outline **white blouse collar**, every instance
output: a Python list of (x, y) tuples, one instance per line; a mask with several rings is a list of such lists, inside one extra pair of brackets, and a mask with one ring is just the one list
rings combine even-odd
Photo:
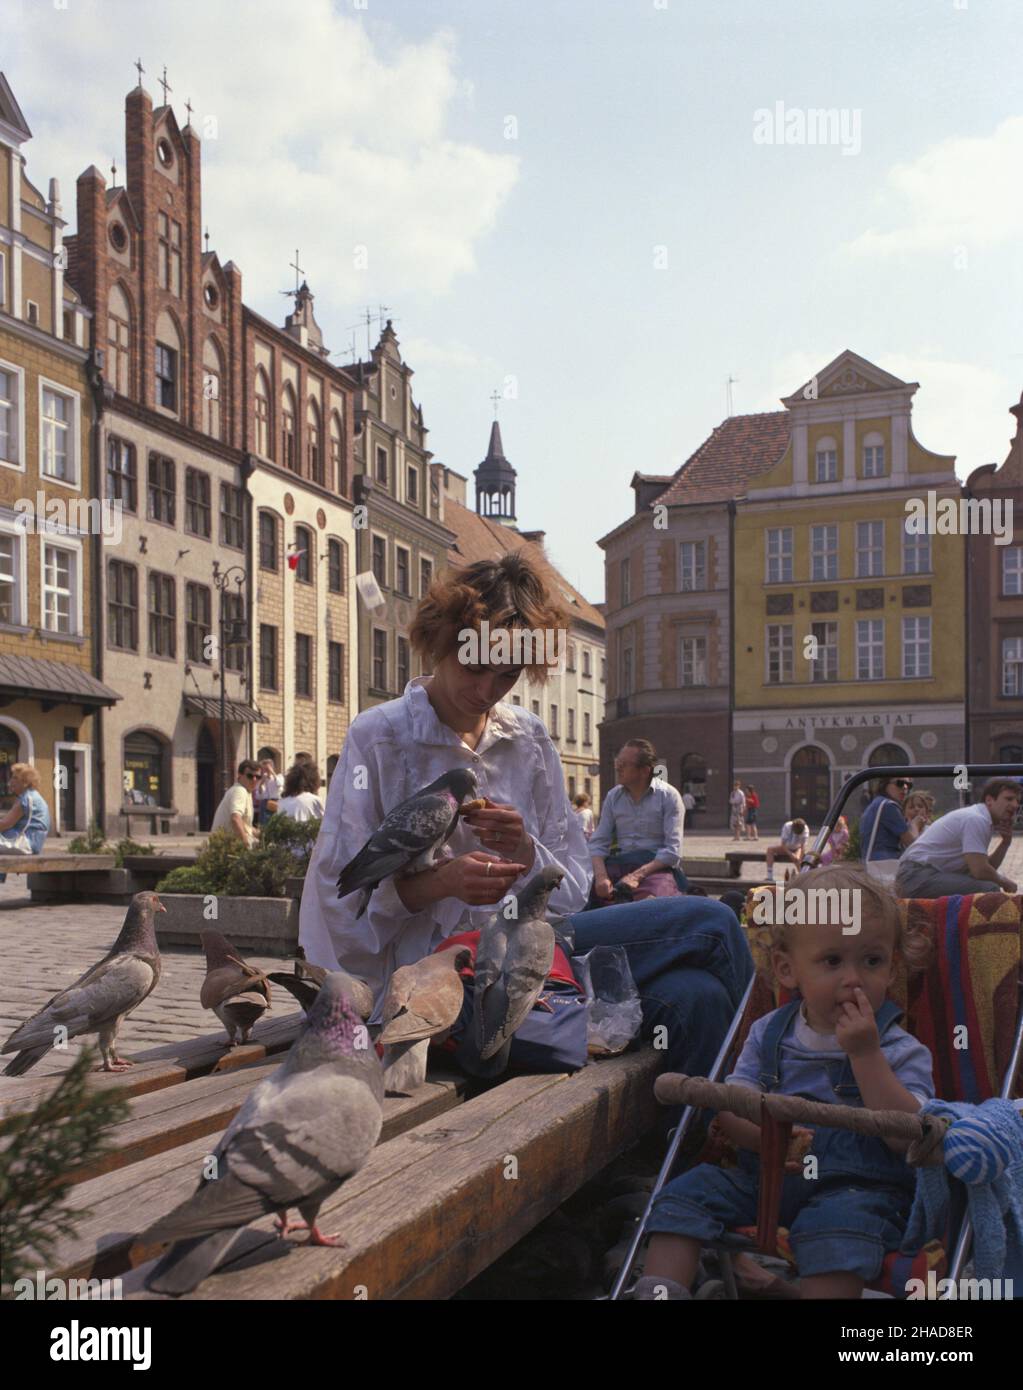
[[(452, 729), (440, 721), (427, 693), (426, 686), (433, 676), (418, 676), (409, 681), (403, 695), (411, 725), (413, 736), (417, 742), (432, 743), (463, 742)], [(476, 751), (501, 737), (514, 738), (519, 732), (519, 726), (511, 709), (504, 702), (499, 702), (489, 711), (487, 725)]]

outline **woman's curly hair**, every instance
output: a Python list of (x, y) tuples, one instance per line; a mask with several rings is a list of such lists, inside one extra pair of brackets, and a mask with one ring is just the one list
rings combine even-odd
[[(478, 631), (485, 619), (492, 633), (499, 629), (523, 629), (543, 634), (554, 632), (554, 648), (560, 661), (571, 619), (567, 611), (555, 600), (537, 563), (523, 548), (494, 560), (483, 560), (458, 568), (448, 568), (435, 577), (417, 608), (409, 633), (411, 646), (424, 661), (434, 665), (459, 647), (460, 634), (471, 629)], [(545, 683), (552, 669), (542, 657), (546, 644), (539, 641), (538, 660), (524, 667), (528, 682)]]

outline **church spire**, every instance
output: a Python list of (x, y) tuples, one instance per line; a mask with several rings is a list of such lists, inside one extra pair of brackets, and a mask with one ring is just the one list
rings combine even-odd
[(515, 497), (516, 471), (505, 457), (499, 424), (495, 413), (486, 457), (476, 468), (474, 474), (476, 485), (476, 510), (478, 514), (507, 525), (516, 525)]

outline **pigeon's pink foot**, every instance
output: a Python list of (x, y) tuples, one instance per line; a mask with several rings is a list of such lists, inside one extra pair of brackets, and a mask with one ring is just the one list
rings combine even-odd
[(325, 1235), (320, 1232), (315, 1223), (310, 1229), (310, 1233), (307, 1244), (317, 1246), (340, 1248), (345, 1248), (345, 1243), (340, 1234)]
[(286, 1236), (290, 1231), (298, 1229), (307, 1229), (306, 1223), (301, 1221), (293, 1222), (289, 1222), (287, 1218), (287, 1212), (285, 1211), (277, 1216), (274, 1223), (279, 1235), (282, 1237)]
[(106, 1062), (99, 1070), (112, 1073), (118, 1073), (126, 1071), (134, 1064), (126, 1059), (113, 1058), (110, 1062)]

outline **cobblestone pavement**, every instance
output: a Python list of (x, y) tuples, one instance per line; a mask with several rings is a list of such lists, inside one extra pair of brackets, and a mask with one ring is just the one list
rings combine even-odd
[[(106, 953), (116, 936), (127, 909), (91, 903), (61, 905), (32, 904), (24, 875), (10, 875), (0, 890), (0, 1038), (4, 1038), (57, 991), (71, 983)], [(127, 1057), (146, 1049), (220, 1031), (219, 1019), (200, 1007), (198, 995), (206, 968), (200, 951), (184, 947), (166, 948), (162, 976), (156, 991), (124, 1022), (119, 1041)], [(690, 831), (686, 837), (687, 857), (712, 859), (737, 846), (728, 833)], [(60, 1073), (74, 1059), (77, 1042), (61, 1052), (51, 1051), (29, 1074), (33, 1079)], [(1004, 862), (1003, 871), (1023, 885), (1023, 834), (1017, 834)], [(296, 1001), (282, 989), (274, 990), (273, 1017), (280, 1017), (299, 1009)], [(0, 1101), (16, 1094), (20, 1079), (0, 1077)], [(159, 840), (159, 850), (170, 853), (179, 846), (195, 847), (195, 839)], [(250, 956), (251, 963), (271, 969), (283, 966), (279, 958)], [(743, 878), (754, 879), (763, 876), (763, 865), (743, 865)], [(46, 853), (62, 853), (52, 841)], [(785, 867), (779, 864), (775, 873), (780, 880)], [(772, 834), (760, 837), (770, 843)]]

